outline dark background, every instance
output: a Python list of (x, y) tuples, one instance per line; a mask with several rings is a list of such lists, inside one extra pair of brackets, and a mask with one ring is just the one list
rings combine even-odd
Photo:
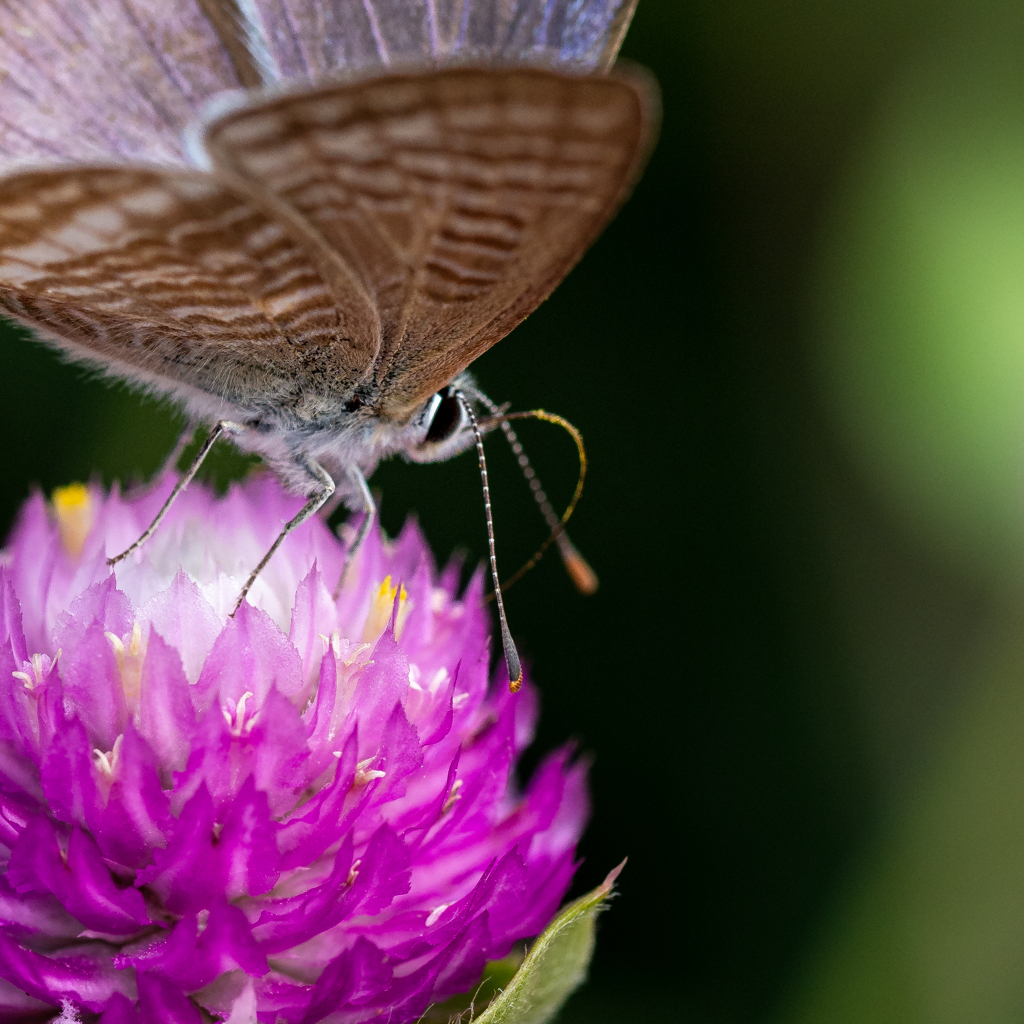
[[(662, 139), (634, 198), (553, 298), (473, 369), (494, 400), (562, 412), (584, 432), (592, 470), (571, 532), (603, 580), (596, 597), (578, 597), (551, 556), (508, 595), (509, 619), (543, 693), (542, 729), (532, 757), (573, 735), (593, 758), (594, 813), (576, 889), (589, 888), (628, 853), (619, 896), (603, 920), (591, 983), (563, 1012), (565, 1021), (1018, 1021), (1024, 1019), (1024, 729), (1020, 583), (1024, 557), (1024, 24), (1015, 4), (836, 0), (642, 0), (623, 53), (655, 70), (665, 95)], [(27, 492), (99, 474), (107, 481), (152, 473), (181, 425), (169, 410), (85, 377), (12, 331), (0, 328), (0, 410), (6, 443), (0, 521), (9, 523)], [(440, 557), (462, 545), (476, 561), (485, 549), (476, 461), (470, 455), (441, 466), (384, 465), (375, 477), (390, 532), (414, 509)], [(490, 442), (499, 549), (506, 574), (528, 556), (545, 532), (507, 450)], [(573, 444), (550, 425), (524, 424), (521, 434), (556, 502), (567, 502), (576, 477)], [(222, 482), (244, 464), (224, 454), (212, 469)]]

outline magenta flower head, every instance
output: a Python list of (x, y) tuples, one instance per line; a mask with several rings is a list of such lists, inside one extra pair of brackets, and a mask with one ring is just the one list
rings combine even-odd
[(165, 497), (171, 482), (135, 502), (76, 487), (58, 492), (52, 508), (38, 494), (25, 506), (0, 568), (0, 1020), (98, 1020), (105, 1022), (311, 1022), (416, 1021), (429, 1005), (475, 986), (485, 966), (549, 923), (574, 873), (574, 850), (587, 814), (584, 769), (565, 748), (546, 758), (523, 791), (513, 779), (517, 758), (531, 738), (538, 701), (531, 686), (510, 695), (503, 669), (489, 674), (490, 632), (479, 572), (460, 594), (457, 563), (439, 573), (414, 523), (393, 542), (371, 533), (336, 601), (330, 592), (343, 564), (344, 546), (317, 520), (290, 537), (233, 619), (229, 613), (252, 560), (298, 504), (264, 475), (218, 499), (196, 486), (185, 494), (151, 544), (112, 574), (105, 557), (137, 534)]

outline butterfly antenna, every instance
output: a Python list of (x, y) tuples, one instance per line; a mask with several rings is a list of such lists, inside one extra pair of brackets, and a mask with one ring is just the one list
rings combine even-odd
[(559, 517), (553, 508), (533, 467), (505, 411), (485, 395), (476, 390), (476, 395), (494, 416), (488, 423), (499, 423), (550, 531), (550, 536), (529, 561), (501, 586), (505, 591), (535, 566), (552, 543), (556, 543), (568, 574), (579, 592), (588, 596), (596, 592), (600, 583), (596, 573), (569, 538), (565, 526), (578, 500), (586, 470), (586, 455), (579, 432), (567, 421), (543, 411), (513, 414), (514, 418), (539, 418), (563, 426), (574, 438), (580, 453), (581, 477), (571, 506), (563, 517)]
[(522, 669), (519, 657), (508, 627), (497, 568), (492, 512), (490, 498), (488, 476), (481, 429), (471, 405), (461, 390), (453, 389), (454, 393), (465, 412), (473, 430), (482, 484), (487, 529), (490, 566), (504, 652), (508, 673), (510, 691), (514, 693), (522, 686)]

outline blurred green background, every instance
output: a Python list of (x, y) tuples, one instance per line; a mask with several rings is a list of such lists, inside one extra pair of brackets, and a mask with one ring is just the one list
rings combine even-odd
[[(665, 94), (663, 138), (636, 196), (553, 299), (474, 367), (481, 385), (497, 400), (561, 411), (584, 431), (592, 469), (572, 533), (603, 579), (595, 598), (579, 598), (551, 557), (508, 595), (510, 621), (544, 694), (538, 753), (572, 735), (593, 756), (594, 816), (576, 889), (589, 888), (628, 853), (618, 899), (603, 920), (591, 983), (562, 1014), (569, 1024), (640, 1021), (951, 1024), (1024, 1022), (1024, 6), (993, 1), (642, 0), (624, 52), (655, 70)], [(88, 379), (12, 331), (0, 328), (0, 411), (7, 440), (0, 518), (8, 524), (28, 491), (91, 476), (127, 479), (154, 471), (180, 425), (169, 410)], [(374, 479), (391, 532), (415, 509), (440, 557), (461, 545), (475, 562), (484, 552), (481, 497), (473, 458), (437, 467), (385, 465)], [(497, 439), (491, 444), (499, 549), (508, 572), (528, 556), (544, 532), (512, 460)], [(547, 425), (525, 424), (521, 434), (553, 496), (566, 502), (576, 479), (572, 442)], [(213, 469), (222, 481), (244, 465), (224, 454)]]

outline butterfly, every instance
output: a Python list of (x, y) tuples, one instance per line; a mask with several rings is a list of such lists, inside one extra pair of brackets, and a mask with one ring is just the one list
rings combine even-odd
[[(474, 359), (510, 332), (550, 294), (617, 210), (638, 177), (655, 131), (658, 95), (648, 75), (611, 67), (636, 0), (93, 0), (8, 0), (0, 12), (0, 309), (70, 356), (183, 405), (191, 419), (215, 426), (168, 503), (187, 484), (217, 437), (257, 454), (306, 502), (249, 577), (238, 603), (285, 536), (335, 495), (364, 516), (352, 554), (375, 512), (367, 480), (380, 460), (395, 453), (416, 462), (438, 461), (475, 445), (485, 473), (478, 409), (499, 412), (464, 371)], [(520, 671), (496, 591), (511, 681)]]

